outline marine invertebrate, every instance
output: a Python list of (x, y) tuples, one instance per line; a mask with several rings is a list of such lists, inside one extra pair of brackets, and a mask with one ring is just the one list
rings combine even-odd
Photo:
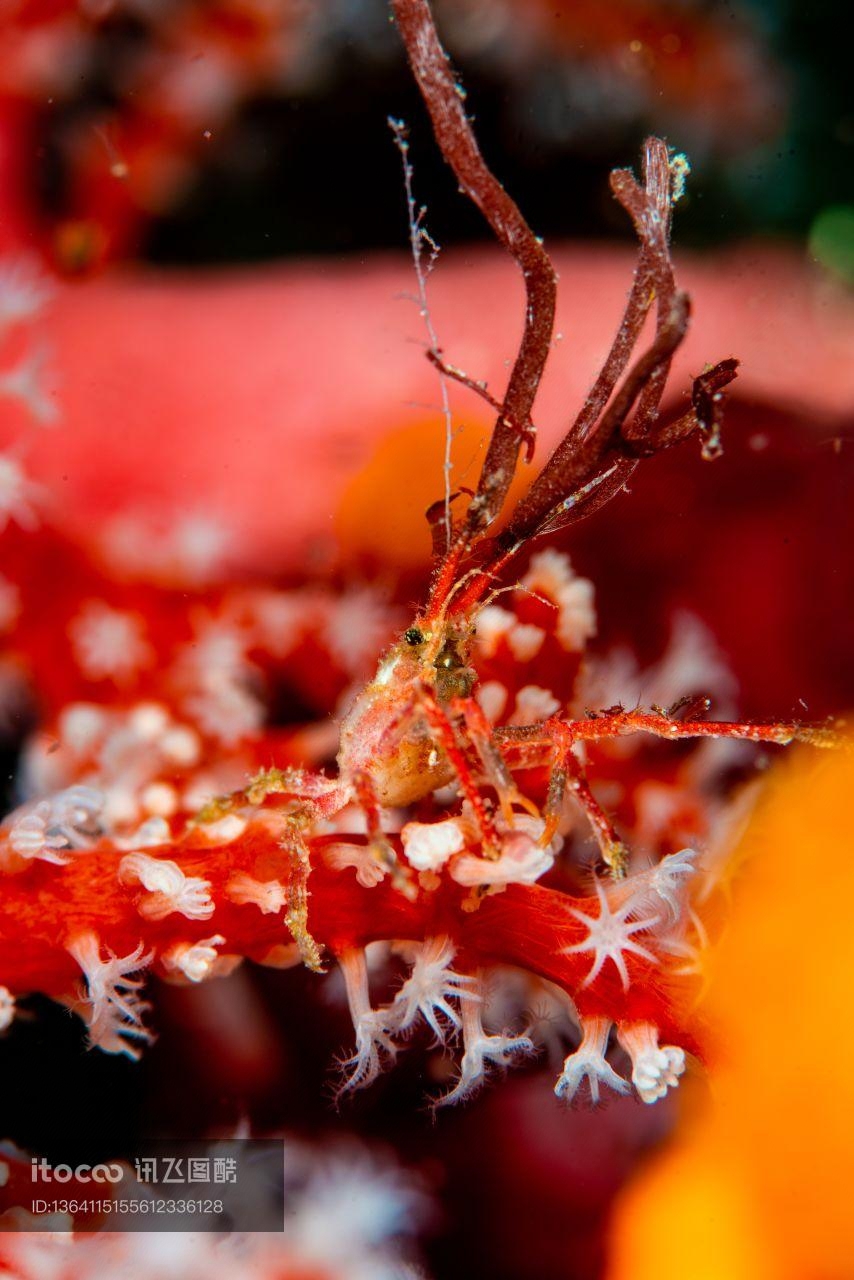
[[(718, 452), (723, 391), (735, 376), (735, 360), (724, 360), (695, 379), (689, 411), (671, 418), (659, 411), (670, 362), (688, 324), (688, 298), (676, 287), (668, 246), (672, 210), (686, 165), (655, 138), (646, 145), (642, 182), (619, 170), (612, 188), (635, 225), (641, 248), (635, 279), (617, 336), (587, 400), (549, 461), (496, 535), (520, 453), (534, 447), (533, 408), (551, 343), (556, 278), (545, 250), (483, 161), (425, 2), (396, 0), (394, 11), (445, 159), (522, 271), (528, 296), (522, 340), (502, 401), (432, 350), (438, 369), (484, 397), (497, 414), (476, 491), (459, 519), (450, 493), (429, 512), (437, 561), (425, 606), (402, 628), (394, 608), (367, 620), (391, 641), (371, 679), (361, 667), (366, 646), (352, 629), (366, 608), (329, 589), (275, 590), (244, 582), (177, 591), (116, 580), (45, 532), (7, 531), (7, 565), (21, 603), (9, 647), (19, 670), (32, 673), (47, 727), (28, 752), (25, 773), (32, 798), (0, 825), (0, 869), (7, 889), (0, 912), (0, 976), (11, 998), (36, 989), (69, 1003), (86, 1020), (93, 1045), (135, 1057), (147, 1033), (136, 974), (149, 967), (168, 980), (197, 983), (227, 972), (242, 959), (323, 968), (328, 953), (341, 964), (356, 1036), (347, 1085), (367, 1085), (399, 1052), (401, 1036), (422, 1017), (437, 1036), (459, 1024), (464, 1045), (458, 1081), (442, 1101), (456, 1101), (534, 1046), (523, 1028), (505, 1028), (490, 1011), (487, 977), (495, 966), (512, 965), (558, 986), (582, 1039), (558, 1078), (558, 1093), (572, 1097), (582, 1081), (620, 1080), (604, 1057), (613, 1023), (631, 1059), (638, 1096), (652, 1102), (674, 1083), (696, 1041), (690, 1020), (695, 980), (684, 961), (703, 936), (695, 885), (708, 888), (680, 839), (685, 824), (700, 839), (715, 809), (700, 780), (675, 787), (678, 803), (658, 821), (647, 869), (635, 862), (623, 829), (643, 826), (637, 759), (619, 752), (637, 734), (673, 741), (714, 738), (775, 743), (823, 735), (804, 725), (707, 721), (708, 700), (693, 687), (650, 707), (589, 706), (582, 654), (596, 627), (591, 587), (556, 549), (532, 552), (533, 540), (558, 532), (615, 496), (644, 457), (698, 435), (708, 457)], [(359, 675), (363, 684), (341, 712), (334, 773), (316, 767), (334, 753), (329, 732), (264, 730), (265, 696), (294, 671), (334, 702)], [(372, 1006), (364, 948), (379, 939), (408, 942), (411, 971), (388, 1007)], [(556, 860), (563, 841), (587, 822), (606, 870), (600, 878)], [(607, 767), (636, 809), (617, 823), (602, 798), (602, 769)], [(39, 587), (48, 565), (57, 585), (46, 614)], [(653, 341), (631, 364), (655, 305)], [(55, 661), (55, 635), (71, 640), (65, 660)]]

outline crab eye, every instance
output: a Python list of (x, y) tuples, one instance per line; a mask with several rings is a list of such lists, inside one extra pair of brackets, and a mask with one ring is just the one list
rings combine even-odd
[(411, 627), (404, 632), (404, 639), (406, 643), (412, 646), (416, 646), (421, 645), (424, 641), (424, 634), (416, 627)]

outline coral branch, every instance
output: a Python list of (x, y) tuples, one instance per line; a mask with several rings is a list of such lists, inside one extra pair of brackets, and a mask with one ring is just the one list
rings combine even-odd
[(437, 144), (462, 188), (483, 214), (501, 244), (517, 262), (525, 280), (526, 304), (524, 332), (485, 458), (477, 490), (466, 519), (466, 537), (471, 538), (486, 529), (500, 512), (514, 473), (520, 447), (529, 436), (531, 412), (551, 345), (556, 295), (556, 276), (551, 261), (516, 205), (485, 164), (465, 111), (463, 94), (439, 40), (427, 0), (392, 0), (392, 8), (412, 69), (429, 112)]
[[(568, 508), (563, 503), (598, 474), (614, 466), (619, 484), (609, 486), (609, 494), (624, 484), (634, 466), (638, 442), (644, 442), (650, 452), (665, 445), (661, 438), (652, 448), (651, 437), (674, 351), (683, 339), (688, 324), (689, 304), (687, 296), (676, 289), (668, 242), (675, 182), (673, 165), (665, 143), (653, 137), (647, 141), (644, 154), (644, 187), (640, 187), (627, 169), (612, 174), (612, 191), (632, 218), (641, 246), (634, 284), (614, 344), (581, 411), (516, 510), (504, 538), (505, 544), (519, 543), (545, 530), (552, 531), (588, 513), (588, 504), (576, 501)], [(653, 300), (657, 303), (656, 331), (650, 349), (638, 359), (617, 391), (618, 380), (627, 367)], [(634, 408), (634, 419), (626, 422)]]

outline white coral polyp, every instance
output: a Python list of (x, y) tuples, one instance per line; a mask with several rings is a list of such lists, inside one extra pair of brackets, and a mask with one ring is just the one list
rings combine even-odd
[(613, 887), (610, 892), (611, 901), (618, 904), (626, 915), (636, 918), (651, 913), (659, 917), (655, 930), (657, 936), (668, 938), (668, 944), (679, 940), (686, 920), (691, 914), (689, 893), (692, 877), (696, 876), (698, 853), (695, 849), (686, 848), (663, 858), (656, 864)]
[(618, 1041), (630, 1055), (632, 1063), (632, 1082), (643, 1103), (651, 1104), (665, 1096), (669, 1088), (676, 1087), (685, 1069), (685, 1053), (680, 1047), (669, 1045), (659, 1046), (658, 1029), (650, 1023), (623, 1024), (618, 1030)]
[(103, 793), (91, 787), (77, 785), (60, 792), (14, 814), (8, 830), (8, 845), (15, 854), (27, 860), (39, 860), (61, 866), (69, 862), (76, 851), (88, 847), (96, 833), (104, 805)]
[(514, 828), (502, 834), (500, 856), (497, 860), (470, 854), (455, 857), (449, 869), (451, 877), (458, 883), (467, 887), (486, 885), (497, 887), (513, 884), (534, 884), (552, 867), (555, 855), (562, 845), (562, 839), (556, 836), (546, 848), (540, 842), (544, 827), (542, 821), (525, 814), (516, 814)]
[(633, 938), (633, 933), (651, 929), (660, 923), (660, 915), (633, 920), (628, 919), (633, 910), (633, 902), (631, 898), (613, 911), (608, 897), (600, 882), (596, 881), (595, 886), (599, 904), (599, 916), (591, 917), (572, 907), (569, 913), (588, 928), (587, 939), (563, 949), (565, 954), (591, 952), (593, 963), (582, 985), (587, 987), (594, 981), (609, 960), (617, 970), (624, 990), (628, 990), (630, 982), (625, 956), (630, 953), (654, 965), (658, 963), (657, 957)]
[(528, 571), (522, 580), (521, 586), (534, 594), (543, 595), (554, 602), (558, 609), (558, 619), (555, 633), (562, 647), (570, 652), (581, 652), (588, 640), (596, 634), (597, 625), (593, 585), (589, 580), (576, 576), (566, 555), (553, 549), (548, 549), (532, 555)]
[(552, 867), (554, 860), (553, 854), (540, 846), (524, 832), (514, 832), (503, 838), (501, 856), (495, 860), (490, 860), (474, 855), (464, 855), (455, 859), (450, 868), (450, 875), (456, 883), (468, 887), (483, 885), (502, 886), (512, 884), (533, 884)]
[(518, 623), (515, 614), (496, 605), (487, 605), (480, 610), (477, 616), (476, 627), (476, 634), (479, 647), (484, 657), (492, 657), (496, 653), (500, 641)]
[(549, 690), (537, 685), (526, 685), (519, 690), (516, 696), (514, 711), (508, 723), (518, 726), (532, 725), (549, 718), (559, 711), (561, 704)]
[(214, 935), (194, 943), (186, 942), (175, 944), (163, 954), (162, 961), (167, 971), (180, 974), (191, 983), (199, 983), (221, 971), (221, 958), (217, 949), (224, 944), (225, 938), (221, 935)]
[(52, 814), (55, 820), (79, 832), (91, 830), (96, 825), (104, 807), (105, 799), (103, 792), (96, 788), (80, 784), (70, 787), (55, 794), (50, 800)]
[(40, 492), (38, 486), (31, 482), (21, 466), (11, 455), (0, 455), (0, 533), (4, 530), (10, 521), (17, 523), (24, 531), (30, 531), (38, 527), (38, 516), (34, 503)]
[(200, 823), (197, 828), (198, 833), (204, 837), (207, 843), (218, 845), (230, 844), (241, 837), (245, 832), (248, 826), (248, 822), (238, 814), (227, 814), (209, 823)]
[(195, 720), (202, 733), (217, 740), (225, 747), (235, 746), (241, 739), (251, 736), (260, 730), (264, 722), (265, 710), (261, 702), (248, 689), (227, 680), (213, 678), (205, 682), (201, 691), (187, 698), (185, 708), (188, 715)]
[(687, 891), (687, 881), (697, 873), (696, 861), (699, 855), (696, 850), (688, 848), (664, 857), (653, 869), (650, 875), (650, 886), (654, 894), (666, 904), (675, 920), (680, 918)]
[(51, 279), (44, 273), (38, 260), (33, 256), (25, 254), (15, 255), (9, 254), (0, 259), (0, 330), (19, 322), (29, 320), (38, 314), (54, 296), (55, 287)]
[(143, 620), (136, 614), (114, 609), (101, 600), (88, 601), (68, 625), (68, 633), (76, 659), (84, 675), (91, 680), (109, 679), (117, 683), (124, 683), (136, 675), (139, 669), (150, 664), (154, 656), (153, 651), (145, 638)]
[(169, 824), (162, 816), (152, 816), (141, 823), (137, 829), (130, 835), (126, 837), (115, 837), (115, 843), (118, 848), (130, 851), (139, 851), (144, 849), (157, 847), (169, 843), (171, 839), (171, 830)]
[(11, 1024), (14, 1018), (16, 1005), (15, 999), (11, 992), (4, 986), (0, 986), (0, 1032), (5, 1031)]
[(177, 791), (171, 784), (161, 781), (149, 783), (142, 791), (140, 797), (141, 805), (145, 812), (152, 816), (167, 818), (175, 814), (179, 806), (179, 799)]
[(351, 867), (355, 869), (357, 882), (364, 888), (373, 888), (383, 880), (387, 873), (387, 869), (376, 857), (369, 844), (360, 844), (353, 842), (343, 842), (327, 845), (323, 851), (323, 861), (333, 870), (343, 870)]
[(31, 811), (26, 813), (13, 824), (9, 833), (8, 842), (11, 849), (19, 856), (29, 860), (37, 859), (56, 865), (64, 865), (70, 860), (71, 850), (67, 837), (60, 831), (51, 832), (49, 828), (50, 814), (49, 804), (41, 802)]
[(587, 1081), (592, 1102), (598, 1103), (600, 1095), (600, 1085), (605, 1084), (617, 1093), (626, 1093), (629, 1088), (628, 1082), (616, 1073), (605, 1058), (612, 1024), (609, 1019), (602, 1017), (582, 1017), (580, 1021), (582, 1030), (582, 1039), (576, 1050), (566, 1058), (554, 1090), (557, 1096), (570, 1101), (576, 1096), (583, 1083)]
[(26, 353), (17, 363), (0, 374), (0, 396), (21, 402), (38, 424), (47, 425), (55, 421), (58, 416), (58, 410), (54, 399), (44, 382), (44, 372), (49, 352), (43, 344), (39, 344)]
[(490, 1071), (504, 1070), (535, 1052), (535, 1046), (527, 1035), (486, 1034), (482, 1019), (482, 992), (474, 990), (461, 1008), (464, 1050), (458, 1079), (454, 1087), (436, 1100), (436, 1106), (452, 1105), (471, 1096), (484, 1084)]
[(542, 628), (531, 624), (517, 623), (507, 634), (507, 641), (511, 652), (518, 662), (523, 663), (530, 661), (536, 656), (545, 641), (546, 633)]
[(60, 737), (63, 745), (76, 754), (85, 755), (103, 738), (110, 724), (110, 715), (100, 706), (83, 702), (75, 702), (66, 707), (60, 714), (58, 724)]
[(374, 1010), (370, 1001), (366, 955), (363, 948), (352, 948), (337, 957), (345, 985), (348, 1005), (356, 1038), (355, 1052), (341, 1063), (345, 1076), (341, 1087), (342, 1092), (369, 1086), (378, 1076), (385, 1066), (391, 1065), (396, 1058), (397, 1048), (389, 1033), (387, 1010)]
[(276, 880), (261, 882), (244, 873), (238, 873), (229, 880), (225, 888), (226, 897), (236, 905), (254, 905), (264, 914), (277, 914), (282, 911), (287, 901), (287, 895), (284, 886)]
[(410, 974), (400, 988), (387, 1012), (387, 1025), (398, 1032), (406, 1033), (412, 1029), (420, 1017), (426, 1021), (435, 1035), (437, 1042), (444, 1043), (446, 1029), (443, 1019), (458, 1029), (461, 1025), (460, 1014), (451, 1002), (470, 1000), (480, 1001), (481, 997), (476, 991), (476, 979), (472, 976), (455, 972), (451, 966), (456, 951), (447, 936), (437, 936), (426, 940), (415, 948)]
[(169, 860), (156, 858), (141, 852), (127, 854), (119, 864), (118, 877), (121, 884), (140, 884), (145, 891), (137, 903), (137, 910), (144, 919), (159, 922), (175, 912), (189, 919), (206, 920), (214, 914), (215, 906), (210, 896), (211, 884), (204, 879), (186, 876), (178, 864)]
[(494, 725), (503, 714), (508, 700), (508, 692), (505, 686), (497, 681), (487, 681), (479, 685), (475, 693), (475, 697), (489, 722)]
[(143, 979), (130, 977), (150, 964), (153, 953), (145, 954), (143, 942), (128, 956), (119, 957), (106, 946), (108, 960), (101, 959), (102, 944), (93, 932), (84, 932), (69, 942), (68, 951), (80, 966), (86, 979), (87, 994), (82, 1015), (88, 1027), (90, 1043), (109, 1053), (123, 1053), (135, 1059), (139, 1058), (141, 1049), (132, 1043), (134, 1039), (150, 1042), (153, 1037), (141, 1022), (150, 1006), (139, 999), (139, 992)]
[(374, 663), (377, 652), (386, 644), (397, 618), (387, 603), (375, 592), (366, 588), (358, 588), (329, 601), (324, 612), (326, 616), (321, 623), (323, 635), (331, 655), (348, 675), (358, 676)]
[(159, 744), (161, 752), (167, 760), (181, 768), (191, 768), (197, 765), (201, 759), (202, 749), (201, 741), (197, 733), (186, 725), (175, 725), (167, 730), (162, 737)]
[(410, 822), (402, 828), (401, 833), (404, 855), (411, 866), (419, 871), (438, 871), (445, 865), (451, 856), (462, 851), (465, 846), (465, 828), (458, 818), (430, 823)]

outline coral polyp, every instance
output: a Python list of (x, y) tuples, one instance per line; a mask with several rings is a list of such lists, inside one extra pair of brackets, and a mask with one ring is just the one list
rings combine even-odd
[[(306, 583), (285, 589), (241, 580), (170, 587), (109, 572), (34, 522), (23, 480), (6, 459), (3, 603), (8, 675), (31, 690), (43, 721), (24, 753), (20, 784), (26, 800), (0, 824), (0, 1023), (10, 1023), (16, 1000), (38, 991), (66, 1004), (85, 1021), (92, 1047), (137, 1058), (154, 1031), (144, 978), (195, 985), (225, 975), (241, 962), (342, 968), (356, 1045), (343, 1064), (343, 1090), (368, 1085), (396, 1059), (419, 1023), (440, 1043), (462, 1042), (458, 1075), (439, 1103), (456, 1102), (537, 1049), (538, 1034), (524, 1007), (548, 1000), (553, 1032), (573, 1045), (556, 1084), (560, 1097), (630, 1085), (606, 1059), (612, 1027), (631, 1062), (631, 1083), (643, 1102), (654, 1102), (675, 1084), (698, 1045), (693, 1021), (700, 953), (715, 905), (714, 843), (726, 815), (722, 778), (729, 744), (825, 740), (809, 726), (708, 721), (715, 666), (697, 682), (684, 653), (709, 643), (696, 625), (683, 622), (668, 659), (646, 680), (656, 699), (643, 706), (620, 688), (620, 664), (590, 656), (596, 629), (594, 592), (563, 551), (542, 543), (618, 494), (643, 458), (697, 436), (707, 459), (719, 452), (724, 389), (735, 377), (736, 361), (722, 360), (694, 380), (689, 411), (669, 417), (660, 408), (670, 363), (688, 325), (689, 299), (677, 288), (668, 249), (672, 209), (686, 166), (655, 138), (645, 148), (642, 180), (619, 170), (611, 182), (640, 239), (638, 269), (615, 341), (582, 409), (542, 471), (512, 510), (505, 509), (519, 454), (534, 448), (532, 411), (552, 341), (555, 277), (548, 255), (480, 156), (456, 83), (423, 0), (395, 0), (392, 6), (443, 155), (523, 272), (528, 295), (523, 336), (502, 401), (432, 351), (442, 376), (462, 381), (497, 410), (478, 485), (458, 517), (451, 492), (429, 514), (437, 554), (426, 600), (413, 616), (379, 598)], [(403, 966), (399, 989), (386, 1004), (373, 1003), (365, 948), (387, 943)], [(316, 724), (275, 729), (272, 711), (280, 689), (297, 687), (320, 712)], [(510, 969), (520, 974), (513, 1001), (495, 999)], [(651, 343), (635, 356), (653, 309)], [(713, 738), (726, 745), (716, 758), (704, 748)], [(654, 740), (681, 745), (662, 758)]]

